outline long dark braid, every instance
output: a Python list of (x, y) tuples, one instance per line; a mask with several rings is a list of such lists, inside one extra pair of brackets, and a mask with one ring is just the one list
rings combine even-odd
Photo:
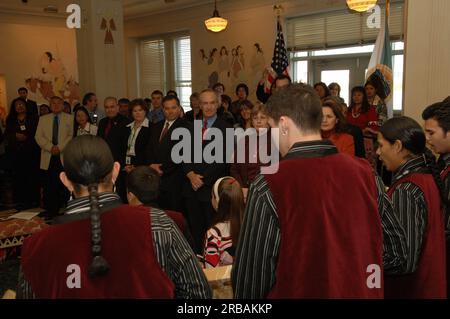
[(110, 265), (101, 254), (102, 250), (101, 222), (99, 202), (98, 187), (99, 183), (111, 183), (111, 175), (114, 165), (114, 160), (109, 147), (104, 140), (98, 137), (89, 135), (86, 135), (73, 138), (65, 148), (64, 165), (64, 169), (68, 178), (74, 185), (75, 189), (79, 191), (83, 186), (88, 188), (90, 205), (91, 237), (91, 244), (92, 260), (88, 270), (89, 277), (93, 278), (106, 275), (110, 269)]
[(102, 276), (107, 274), (110, 268), (109, 264), (101, 254), (101, 221), (99, 205), (98, 198), (98, 183), (93, 183), (88, 186), (89, 196), (91, 211), (90, 217), (91, 221), (91, 229), (92, 251), (93, 259), (89, 268), (88, 273), (91, 278), (98, 277)]

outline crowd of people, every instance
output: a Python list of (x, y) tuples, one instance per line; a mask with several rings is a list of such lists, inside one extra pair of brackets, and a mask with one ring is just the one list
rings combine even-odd
[[(211, 291), (201, 269), (233, 264), (232, 279), (234, 297), (240, 298), (447, 298), (450, 256), (446, 241), (450, 232), (450, 98), (425, 108), (423, 113), (424, 127), (409, 117), (388, 118), (386, 104), (377, 95), (376, 86), (370, 82), (352, 89), (348, 107), (340, 96), (340, 87), (337, 83), (308, 85), (291, 83), (291, 79), (283, 75), (276, 79), (268, 94), (260, 84), (257, 89), (258, 103), (250, 102), (248, 85), (239, 83), (234, 92), (234, 102), (221, 83), (190, 96), (191, 111), (185, 113), (175, 92), (152, 91), (150, 99), (105, 98), (101, 111), (95, 93), (86, 94), (81, 105), (65, 107), (64, 101), (55, 95), (47, 105), (38, 106), (27, 98), (25, 88), (18, 89), (20, 96), (12, 102), (3, 135), (11, 161), (14, 200), (19, 209), (43, 205), (51, 226), (26, 240), (22, 250), (22, 264), (18, 292), (21, 298), (91, 298), (106, 297), (157, 298), (211, 298)], [(212, 147), (216, 141), (207, 135), (212, 127), (222, 133), (224, 149), (229, 137), (225, 130), (232, 128), (253, 129), (257, 143), (253, 148), (249, 136), (233, 140), (234, 149), (245, 149), (245, 161), (229, 163), (225, 152), (215, 161), (195, 161), (196, 154)], [(179, 128), (189, 131), (192, 141), (187, 161), (177, 162), (172, 154), (178, 142), (171, 134)], [(261, 174), (260, 145), (269, 150), (274, 142), (281, 157), (275, 174)], [(72, 290), (66, 286), (66, 266), (75, 262), (80, 265), (83, 287)], [(369, 268), (376, 265), (380, 272), (372, 287), (368, 284)], [(200, 146), (196, 144), (195, 120), (201, 123)], [(278, 141), (273, 141), (273, 128), (279, 130)]]

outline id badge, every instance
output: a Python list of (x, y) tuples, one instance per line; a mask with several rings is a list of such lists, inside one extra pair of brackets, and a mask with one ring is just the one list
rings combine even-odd
[(126, 158), (126, 165), (131, 165), (131, 158), (132, 157), (128, 156)]
[(21, 131), (25, 131), (26, 130), (26, 126), (24, 125), (20, 125), (20, 129)]

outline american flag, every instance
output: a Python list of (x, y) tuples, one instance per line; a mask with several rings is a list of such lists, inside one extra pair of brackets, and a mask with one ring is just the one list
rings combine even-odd
[(289, 61), (284, 39), (282, 28), (280, 21), (278, 19), (277, 24), (277, 37), (275, 43), (274, 52), (272, 60), (271, 69), (269, 70), (267, 78), (265, 82), (265, 88), (266, 94), (270, 92), (271, 85), (277, 76), (282, 74), (289, 75), (288, 71)]

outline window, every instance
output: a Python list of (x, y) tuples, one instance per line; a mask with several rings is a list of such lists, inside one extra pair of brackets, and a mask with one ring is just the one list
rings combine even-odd
[(190, 37), (184, 34), (169, 34), (153, 39), (141, 40), (140, 57), (140, 93), (141, 97), (149, 97), (152, 91), (157, 90), (161, 90), (165, 93), (169, 90), (176, 90), (181, 104), (185, 110), (190, 109), (190, 96), (192, 92), (191, 59), (191, 46)]
[(190, 109), (190, 96), (192, 93), (192, 87), (191, 64), (191, 48), (190, 37), (182, 37), (174, 40), (174, 51), (175, 73), (175, 89), (179, 97), (181, 105), (185, 108)]
[(141, 41), (141, 77), (140, 81), (141, 85), (141, 97), (149, 97), (154, 90), (161, 90), (165, 91), (166, 87), (166, 80), (165, 76), (166, 72), (165, 65), (165, 51), (164, 40), (158, 39), (159, 40)]

